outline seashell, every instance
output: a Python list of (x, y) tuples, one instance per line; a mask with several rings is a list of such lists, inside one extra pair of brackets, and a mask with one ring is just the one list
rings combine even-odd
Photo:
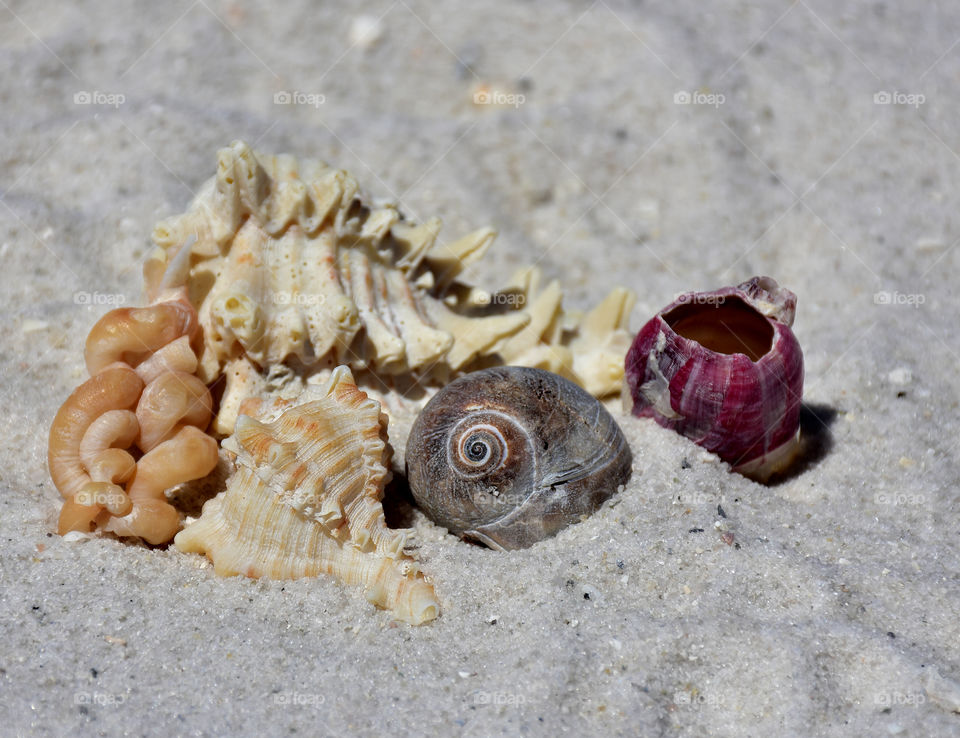
[(331, 574), (352, 585), (360, 585), (371, 602), (390, 611), (397, 618), (416, 625), (436, 617), (439, 607), (432, 587), (419, 572), (415, 561), (404, 550), (411, 532), (387, 528), (381, 503), (385, 483), (389, 480), (386, 423), (378, 404), (357, 387), (348, 366), (335, 368), (328, 382), (313, 393), (318, 398), (296, 406), (287, 401), (253, 401), (245, 409), (254, 408), (264, 416), (280, 411), (275, 420), (266, 422), (241, 413), (234, 434), (223, 441), (223, 448), (236, 455), (236, 471), (227, 481), (227, 489), (205, 504), (201, 517), (175, 536), (175, 546), (182, 552), (205, 553), (214, 563), (216, 574), (285, 579)]
[(154, 305), (143, 308), (122, 308), (108, 312), (93, 327), (86, 341), (85, 358), (91, 377), (71, 394), (51, 424), (48, 448), (48, 464), (54, 483), (65, 499), (57, 526), (61, 535), (71, 532), (89, 533), (93, 529), (140, 537), (153, 545), (168, 542), (179, 528), (179, 514), (166, 500), (164, 491), (181, 483), (206, 476), (217, 465), (217, 443), (203, 432), (211, 417), (212, 399), (204, 383), (192, 374), (198, 362), (190, 346), (199, 329), (196, 313), (181, 291), (163, 289)]
[(411, 491), (419, 506), (438, 524), (459, 535), (501, 550), (527, 547), (590, 514), (629, 479), (633, 455), (619, 427), (601, 403), (576, 384), (553, 373), (534, 368), (502, 367), (478, 371), (455, 380), (435, 393), (413, 425), (407, 445), (406, 466)]
[(708, 292), (684, 294), (661, 311), (639, 332), (626, 357), (626, 377), (634, 415), (653, 418), (662, 426), (673, 429), (729, 462), (735, 471), (762, 481), (787, 467), (798, 449), (804, 359), (798, 342), (790, 327), (795, 316), (796, 296), (769, 277), (755, 277), (739, 285)]
[[(631, 337), (626, 328), (633, 294), (621, 288), (583, 318), (563, 311), (558, 284), (538, 292), (539, 274), (531, 269), (509, 287), (512, 300), (502, 302), (460, 281), (464, 268), (483, 256), (497, 234), (490, 228), (479, 229), (451, 243), (438, 243), (440, 219), (412, 224), (392, 204), (367, 201), (353, 177), (322, 162), (257, 154), (241, 141), (219, 151), (216, 175), (206, 183), (185, 214), (160, 223), (152, 234), (158, 246), (143, 269), (148, 299), (178, 286), (186, 289), (204, 331), (197, 374), (207, 385), (226, 375), (225, 395), (213, 426), (218, 433), (230, 434), (247, 385), (233, 381), (250, 370), (265, 376), (284, 362), (306, 375), (343, 364), (378, 377), (411, 377), (435, 386), (477, 367), (506, 362), (548, 366), (600, 396), (621, 392), (624, 355)], [(243, 373), (232, 370), (243, 359)]]

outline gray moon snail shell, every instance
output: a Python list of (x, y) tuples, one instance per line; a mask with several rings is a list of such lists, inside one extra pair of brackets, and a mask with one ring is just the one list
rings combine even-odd
[(590, 514), (630, 478), (632, 455), (622, 431), (600, 402), (573, 382), (544, 370), (520, 367), (497, 367), (467, 374), (446, 385), (428, 403), (412, 427), (406, 450), (407, 476), (414, 499), (433, 521), (459, 535), (500, 550), (525, 548)]

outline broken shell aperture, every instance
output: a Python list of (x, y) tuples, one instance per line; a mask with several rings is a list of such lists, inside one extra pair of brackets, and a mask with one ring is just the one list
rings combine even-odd
[(406, 450), (407, 476), (414, 499), (433, 521), (457, 534), (500, 550), (526, 548), (598, 509), (631, 475), (632, 453), (616, 421), (593, 396), (572, 382), (545, 370), (520, 367), (499, 367), (473, 372), (450, 383), (433, 397), (413, 424)]
[(791, 329), (797, 297), (768, 277), (755, 277), (739, 285), (710, 292), (684, 294), (660, 312), (638, 333), (626, 358), (626, 377), (635, 416), (654, 418), (661, 426), (676, 430), (731, 464), (733, 470), (762, 482), (791, 463), (799, 446), (799, 420), (803, 379), (803, 359), (799, 344)]

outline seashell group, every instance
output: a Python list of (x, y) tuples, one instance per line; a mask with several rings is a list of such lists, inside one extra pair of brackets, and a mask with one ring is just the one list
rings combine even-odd
[(397, 618), (415, 625), (436, 617), (439, 607), (432, 588), (403, 549), (411, 532), (387, 528), (381, 503), (385, 483), (389, 480), (386, 423), (379, 404), (357, 388), (349, 368), (337, 367), (326, 385), (315, 394), (319, 399), (284, 409), (273, 422), (263, 422), (240, 414), (234, 434), (223, 441), (223, 448), (236, 454), (236, 472), (228, 479), (226, 490), (205, 504), (201, 517), (175, 536), (175, 546), (182, 552), (204, 553), (214, 562), (216, 574), (290, 579), (330, 573), (350, 585), (360, 585), (371, 602), (390, 611)]
[[(95, 325), (87, 340), (86, 359), (91, 377), (66, 400), (51, 426), (48, 457), (51, 476), (64, 498), (58, 532), (100, 530), (161, 545), (173, 539), (181, 551), (203, 552), (213, 560), (216, 573), (289, 578), (327, 573), (363, 587), (369, 599), (410, 623), (430, 620), (439, 612), (432, 588), (403, 548), (409, 532), (387, 529), (380, 501), (391, 461), (385, 444), (386, 412), (401, 451), (411, 426), (438, 422), (444, 405), (477, 385), (498, 378), (477, 397), (501, 401), (503, 416), (517, 419), (500, 433), (527, 446), (505, 449), (505, 469), (495, 473), (503, 495), (457, 511), (464, 485), (437, 483), (453, 491), (454, 502), (425, 507), (452, 529), (504, 549), (526, 546), (593, 511), (630, 475), (630, 452), (617, 426), (595, 399), (621, 392), (634, 294), (620, 287), (584, 314), (564, 310), (559, 282), (542, 285), (538, 269), (522, 268), (496, 293), (465, 283), (463, 270), (487, 251), (496, 233), (485, 227), (448, 244), (439, 241), (440, 219), (413, 224), (393, 205), (364, 198), (354, 177), (318, 161), (258, 154), (239, 140), (218, 152), (217, 170), (183, 214), (156, 225), (153, 236), (157, 246), (144, 265), (146, 307), (112, 310)], [(181, 515), (165, 497), (171, 487), (209, 475), (219, 460), (217, 436), (235, 469), (224, 491), (206, 503), (202, 516), (179, 533)], [(427, 397), (453, 380), (422, 421), (413, 422)], [(470, 373), (507, 363), (537, 368)], [(410, 468), (433, 463), (417, 454)], [(508, 483), (508, 468), (520, 476)]]
[(618, 425), (599, 402), (576, 384), (545, 370), (520, 367), (500, 367), (480, 371), (458, 378), (436, 393), (415, 422), (407, 444), (406, 465), (410, 489), (418, 504), (434, 522), (459, 535), (498, 549), (523, 549), (592, 513), (629, 479), (633, 455)]
[(626, 380), (634, 415), (653, 418), (662, 426), (673, 429), (729, 462), (735, 471), (762, 481), (788, 466), (798, 449), (799, 425), (803, 380), (803, 356), (792, 329), (797, 297), (768, 277), (755, 277), (741, 284), (713, 291), (683, 294), (646, 324), (635, 339), (626, 357)]

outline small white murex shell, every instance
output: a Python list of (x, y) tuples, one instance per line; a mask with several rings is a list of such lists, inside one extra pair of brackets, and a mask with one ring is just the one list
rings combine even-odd
[(223, 448), (236, 454), (236, 472), (228, 479), (226, 490), (205, 504), (201, 517), (177, 535), (174, 543), (181, 552), (204, 553), (213, 561), (217, 574), (291, 579), (330, 573), (349, 584), (362, 586), (369, 601), (390, 611), (397, 618), (415, 625), (437, 617), (439, 607), (432, 586), (419, 571), (417, 564), (404, 550), (411, 531), (387, 528), (381, 503), (385, 483), (389, 480), (389, 446), (385, 443), (386, 421), (378, 404), (357, 387), (348, 366), (334, 369), (328, 382), (311, 393), (312, 401), (283, 409), (283, 402), (273, 408), (283, 410), (273, 422), (262, 422), (247, 415), (239, 415), (234, 434), (223, 441)]

